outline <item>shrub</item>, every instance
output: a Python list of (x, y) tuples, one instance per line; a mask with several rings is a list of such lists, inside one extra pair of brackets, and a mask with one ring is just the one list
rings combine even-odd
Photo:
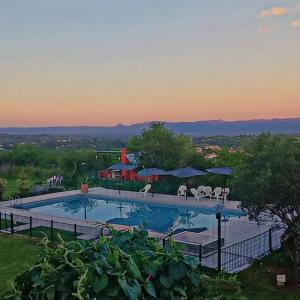
[(21, 170), (19, 177), (17, 181), (18, 190), (20, 194), (20, 195), (24, 196), (29, 194), (30, 192), (30, 182), (28, 176), (24, 171), (25, 170)]
[[(96, 242), (83, 242), (75, 241), (66, 243), (62, 240), (56, 248), (49, 247), (47, 239), (43, 240), (44, 249), (39, 263), (30, 268), (16, 279), (14, 287), (5, 298), (8, 299), (32, 300), (43, 299), (47, 300), (62, 299), (78, 299), (82, 300), (89, 299), (116, 299), (120, 300), (125, 299), (135, 300), (140, 299), (181, 299), (241, 299), (239, 285), (235, 278), (226, 279), (225, 277), (212, 279), (201, 274), (200, 269), (197, 264), (184, 257), (172, 242), (164, 248), (154, 238), (149, 238), (146, 231), (140, 230), (135, 230), (132, 232), (120, 233), (112, 231), (112, 239), (101, 238)], [(230, 298), (225, 295), (230, 290)], [(225, 289), (224, 297), (221, 293)]]
[(0, 178), (0, 202), (3, 198), (3, 194), (7, 185), (7, 183), (6, 179), (2, 178)]

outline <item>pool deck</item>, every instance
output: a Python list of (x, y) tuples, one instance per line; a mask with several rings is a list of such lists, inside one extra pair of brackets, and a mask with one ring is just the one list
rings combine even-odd
[[(89, 193), (84, 195), (97, 195), (112, 196), (121, 200), (125, 198), (135, 200), (140, 202), (156, 204), (160, 204), (189, 207), (194, 208), (213, 208), (220, 202), (215, 200), (205, 199), (201, 199), (199, 202), (192, 197), (188, 197), (187, 201), (184, 197), (177, 198), (179, 197), (173, 195), (157, 194), (152, 195), (150, 194), (143, 198), (143, 194), (139, 192), (123, 191), (119, 192), (118, 190), (114, 190), (102, 188), (98, 187), (99, 188), (90, 188)], [(72, 196), (81, 195), (80, 190), (75, 190), (71, 191), (67, 191), (56, 193), (36, 196), (24, 198), (21, 199), (22, 204), (26, 204), (45, 201), (54, 200), (58, 198)], [(239, 210), (238, 207), (240, 203), (239, 201), (227, 201), (224, 204), (225, 209), (234, 210)], [(0, 208), (9, 207), (12, 205), (8, 200), (4, 202), (0, 202)]]

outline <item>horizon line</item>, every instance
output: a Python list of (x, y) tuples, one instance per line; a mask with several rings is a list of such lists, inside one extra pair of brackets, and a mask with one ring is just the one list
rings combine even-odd
[(62, 127), (67, 128), (82, 127), (80, 128), (88, 127), (93, 128), (100, 127), (104, 127), (111, 128), (119, 126), (129, 126), (140, 125), (154, 122), (169, 123), (186, 123), (209, 122), (225, 122), (229, 123), (238, 122), (255, 122), (264, 121), (287, 120), (300, 120), (300, 116), (298, 117), (280, 117), (268, 118), (246, 119), (229, 120), (221, 119), (211, 119), (201, 120), (183, 121), (171, 121), (155, 120), (147, 121), (132, 123), (117, 123), (113, 125), (58, 125), (26, 125), (4, 126), (0, 126), (1, 129), (20, 128), (58, 128)]

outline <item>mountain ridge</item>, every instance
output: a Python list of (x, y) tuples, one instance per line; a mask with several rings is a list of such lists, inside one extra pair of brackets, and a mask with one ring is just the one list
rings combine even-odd
[[(192, 136), (202, 136), (225, 135), (229, 136), (245, 134), (259, 134), (265, 132), (289, 134), (300, 134), (300, 118), (276, 118), (272, 119), (258, 119), (233, 121), (215, 120), (171, 122), (159, 121), (165, 123), (166, 127), (178, 134), (183, 133)], [(140, 133), (142, 129), (146, 128), (151, 122), (144, 122), (142, 123), (136, 123), (128, 125), (120, 124), (113, 126), (54, 126), (32, 127), (0, 127), (0, 134), (23, 135), (34, 135), (38, 134), (59, 135), (77, 135), (118, 138), (119, 137), (129, 137)]]

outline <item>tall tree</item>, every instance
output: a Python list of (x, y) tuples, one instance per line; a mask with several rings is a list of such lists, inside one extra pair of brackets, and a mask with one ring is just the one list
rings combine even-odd
[(163, 123), (157, 122), (152, 122), (148, 129), (144, 129), (140, 135), (132, 138), (127, 145), (128, 150), (130, 151), (139, 153), (140, 164), (146, 167), (158, 167), (166, 169), (170, 169), (185, 166), (189, 164), (193, 161), (195, 155), (197, 154), (191, 138), (183, 135), (177, 135), (165, 127)]
[(247, 155), (239, 170), (234, 182), (235, 191), (242, 202), (242, 206), (247, 209), (252, 216), (258, 220), (262, 219), (266, 216), (271, 217), (280, 225), (285, 225), (286, 231), (284, 237), (290, 237), (289, 245), (290, 249), (294, 249), (294, 258), (298, 257), (300, 250), (292, 237), (297, 235), (297, 227), (300, 222), (300, 142), (299, 138), (284, 136), (275, 136), (267, 134), (259, 136), (250, 146), (247, 151)]

